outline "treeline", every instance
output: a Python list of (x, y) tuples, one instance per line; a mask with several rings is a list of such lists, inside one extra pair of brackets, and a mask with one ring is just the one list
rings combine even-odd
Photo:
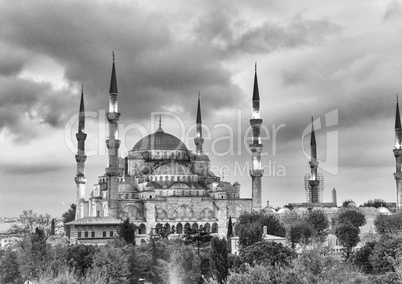
[[(111, 283), (132, 284), (140, 283), (171, 284), (204, 283), (210, 284), (287, 283), (291, 284), (330, 283), (398, 283), (402, 281), (402, 213), (391, 215), (379, 215), (374, 222), (377, 233), (359, 250), (354, 250), (361, 237), (360, 229), (366, 222), (365, 215), (357, 208), (344, 208), (330, 221), (322, 211), (309, 211), (302, 216), (291, 213), (280, 217), (255, 212), (242, 214), (238, 219), (233, 229), (229, 220), (228, 240), (235, 233), (239, 238), (239, 255), (229, 254), (231, 244), (224, 238), (217, 238), (202, 230), (188, 230), (182, 238), (169, 240), (169, 231), (157, 235), (150, 233), (150, 242), (135, 246), (135, 227), (127, 218), (118, 229), (118, 236), (106, 246), (69, 245), (64, 242), (47, 243), (51, 230), (37, 228), (33, 231), (24, 231), (22, 239), (12, 247), (0, 251), (0, 283), (22, 283), (29, 278), (39, 284)], [(332, 253), (326, 242), (327, 234), (334, 233), (344, 249), (342, 255)], [(263, 238), (265, 226), (267, 234), (285, 237), (288, 245), (272, 242), (267, 242)], [(33, 222), (25, 228), (34, 228), (37, 223)]]

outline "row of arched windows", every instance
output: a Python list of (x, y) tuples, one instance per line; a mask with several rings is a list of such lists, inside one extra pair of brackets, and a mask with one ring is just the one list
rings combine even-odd
[(179, 234), (184, 234), (188, 229), (199, 230), (204, 231), (210, 233), (218, 233), (218, 227), (217, 223), (213, 223), (212, 226), (208, 223), (203, 224), (199, 225), (197, 223), (193, 223), (191, 226), (190, 223), (186, 223), (185, 222), (184, 227), (182, 223), (178, 223), (176, 226), (174, 225), (171, 226), (169, 223), (164, 224), (158, 223), (155, 228), (155, 232), (156, 234), (160, 234), (162, 232), (166, 233)]
[(188, 155), (183, 152), (177, 151), (179, 152), (163, 151), (151, 151), (149, 154), (149, 156), (153, 159), (180, 159), (178, 160), (184, 159), (188, 159)]
[(149, 179), (151, 181), (174, 181), (193, 182), (197, 182), (198, 180), (198, 176), (195, 175), (191, 176), (179, 176), (181, 175), (173, 176), (168, 175), (170, 176), (165, 175), (167, 176), (150, 176)]

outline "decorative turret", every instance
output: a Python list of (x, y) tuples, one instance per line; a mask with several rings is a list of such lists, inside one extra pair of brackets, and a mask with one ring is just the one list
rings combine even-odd
[(310, 147), (311, 149), (311, 159), (309, 163), (311, 170), (311, 174), (309, 182), (309, 191), (307, 203), (317, 203), (322, 202), (321, 197), (319, 186), (320, 180), (319, 182), (317, 172), (318, 164), (319, 164), (317, 160), (317, 148), (314, 127), (313, 123), (314, 123), (313, 117), (312, 116), (311, 121), (312, 128), (311, 135)]
[(119, 166), (118, 150), (121, 142), (118, 138), (118, 122), (120, 117), (120, 113), (118, 111), (118, 95), (116, 75), (115, 66), (115, 57), (113, 52), (113, 59), (111, 79), (109, 97), (109, 111), (106, 115), (109, 123), (109, 138), (105, 141), (108, 149), (109, 165), (106, 169), (106, 173), (109, 177), (108, 194), (108, 206), (109, 208), (108, 215), (115, 218), (118, 218), (118, 177), (122, 176), (122, 170)]
[(260, 136), (260, 131), (262, 120), (260, 117), (260, 102), (258, 85), (257, 74), (257, 64), (255, 64), (255, 68), (254, 85), (252, 103), (252, 119), (250, 119), (250, 124), (252, 128), (252, 141), (250, 145), (250, 149), (252, 153), (252, 163), (250, 171), (250, 174), (252, 178), (252, 209), (256, 211), (260, 211), (262, 207), (261, 200), (261, 179), (263, 172), (261, 165), (261, 152), (263, 147)]
[(83, 207), (85, 195), (85, 187), (86, 183), (85, 172), (85, 162), (87, 157), (85, 154), (85, 142), (87, 135), (85, 132), (85, 116), (84, 99), (83, 86), (82, 84), (81, 98), (79, 111), (79, 115), (78, 132), (76, 136), (78, 143), (77, 155), (75, 155), (76, 160), (77, 164), (77, 173), (75, 179), (76, 184), (77, 198), (76, 219), (84, 217), (84, 211)]
[(396, 172), (394, 173), (394, 177), (396, 181), (396, 202), (397, 210), (401, 210), (402, 208), (402, 170), (401, 172), (402, 166), (402, 132), (400, 116), (399, 109), (398, 96), (397, 99), (396, 107), (395, 128), (395, 145), (393, 150), (396, 161)]

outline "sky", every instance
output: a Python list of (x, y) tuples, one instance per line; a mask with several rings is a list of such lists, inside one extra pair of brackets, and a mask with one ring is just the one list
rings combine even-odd
[(75, 200), (76, 148), (77, 116), (82, 83), (84, 87), (86, 112), (87, 152), (86, 173), (88, 194), (108, 163), (105, 150), (106, 128), (104, 115), (108, 108), (108, 96), (113, 50), (116, 56), (116, 68), (119, 96), (121, 156), (125, 156), (141, 137), (154, 131), (161, 113), (163, 130), (182, 139), (190, 149), (195, 150), (193, 139), (197, 97), (200, 91), (205, 136), (204, 151), (210, 154), (214, 172), (225, 180), (241, 183), (241, 197), (251, 198), (251, 179), (247, 173), (251, 159), (247, 144), (255, 63), (257, 67), (263, 124), (262, 137), (264, 147), (262, 161), (265, 172), (262, 182), (263, 207), (269, 201), (272, 206), (280, 207), (289, 202), (305, 202), (304, 175), (309, 172), (309, 141), (312, 115), (317, 139), (319, 170), (324, 176), (324, 201), (331, 201), (332, 187), (337, 189), (338, 203), (350, 198), (358, 204), (377, 197), (395, 203), (395, 160), (393, 155), (395, 108), (396, 95), (402, 91), (402, 1), (299, 1), (293, 0), (215, 1), (123, 1), (76, 0), (46, 1), (42, 0), (20, 1), (0, 1), (0, 216), (17, 216), (27, 209), (60, 217)]

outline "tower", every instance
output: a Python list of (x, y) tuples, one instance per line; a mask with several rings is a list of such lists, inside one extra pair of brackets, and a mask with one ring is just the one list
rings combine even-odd
[(203, 153), (203, 147), (204, 139), (202, 136), (202, 122), (201, 111), (200, 96), (200, 92), (198, 95), (197, 113), (196, 118), (196, 137), (194, 138), (194, 142), (196, 146), (196, 150), (194, 158), (195, 158), (194, 163), (194, 167), (193, 169), (196, 173), (201, 175), (202, 181), (205, 185), (213, 183), (208, 176), (209, 169), (210, 165), (210, 161), (208, 156)]
[(252, 102), (252, 117), (250, 120), (250, 124), (252, 128), (252, 140), (249, 146), (252, 153), (252, 163), (250, 171), (250, 174), (252, 178), (252, 209), (256, 211), (260, 211), (262, 207), (261, 200), (261, 179), (263, 172), (261, 165), (261, 152), (263, 147), (260, 136), (260, 131), (262, 120), (260, 117), (260, 101), (258, 85), (257, 74), (257, 64), (255, 64), (255, 69), (254, 84)]
[(336, 204), (334, 205), (337, 206), (337, 195), (336, 190), (337, 189), (333, 188), (332, 193), (332, 203)]
[(396, 181), (396, 204), (397, 210), (401, 210), (402, 208), (402, 174), (401, 170), (402, 166), (402, 130), (399, 110), (398, 96), (397, 99), (396, 107), (395, 128), (395, 145), (393, 150), (396, 161), (396, 172), (394, 173), (394, 177)]
[(78, 142), (77, 153), (75, 157), (77, 164), (77, 173), (75, 178), (77, 197), (77, 201), (76, 214), (75, 219), (84, 217), (84, 204), (86, 180), (85, 173), (85, 162), (87, 157), (85, 154), (85, 142), (87, 135), (85, 132), (85, 115), (84, 100), (83, 87), (82, 85), (81, 98), (79, 112), (78, 133), (76, 134), (76, 138)]
[(109, 95), (109, 110), (106, 115), (109, 123), (109, 137), (106, 141), (106, 143), (108, 150), (109, 165), (106, 169), (106, 175), (109, 177), (108, 182), (108, 215), (111, 217), (118, 218), (118, 179), (122, 174), (122, 170), (119, 166), (118, 150), (121, 142), (118, 138), (118, 123), (120, 115), (118, 111), (118, 95), (116, 75), (115, 66), (115, 58), (113, 52), (113, 58), (111, 79)]
[(318, 203), (322, 202), (322, 190), (319, 186), (320, 182), (317, 172), (318, 165), (317, 156), (316, 140), (315, 135), (313, 123), (313, 116), (312, 119), (312, 123), (311, 121), (312, 126), (311, 137), (310, 145), (311, 153), (311, 159), (309, 163), (311, 171), (310, 180), (309, 178), (308, 184), (309, 188), (307, 192), (307, 202), (310, 203)]

